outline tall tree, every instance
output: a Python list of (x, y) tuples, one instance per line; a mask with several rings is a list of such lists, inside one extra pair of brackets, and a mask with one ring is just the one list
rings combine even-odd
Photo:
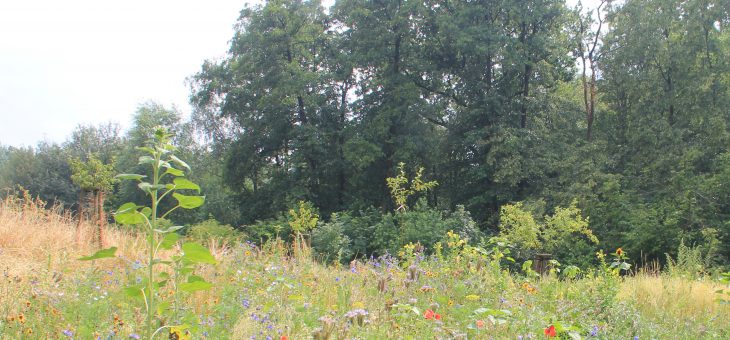
[(345, 103), (349, 89), (350, 72), (345, 63), (329, 66), (326, 61), (332, 58), (334, 49), (329, 47), (331, 36), (324, 11), (319, 1), (277, 0), (255, 7), (248, 7), (243, 10), (227, 58), (219, 63), (206, 62), (193, 80), (194, 93), (192, 99), (196, 107), (196, 119), (208, 132), (215, 132), (217, 146), (225, 150), (227, 162), (226, 181), (239, 190), (239, 200), (245, 208), (245, 220), (267, 217), (297, 199), (311, 200), (326, 211), (337, 209), (342, 200), (341, 193), (343, 174), (341, 158), (342, 134), (347, 117)]

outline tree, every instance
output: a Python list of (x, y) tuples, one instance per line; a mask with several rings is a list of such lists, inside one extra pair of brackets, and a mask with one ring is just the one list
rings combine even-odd
[(228, 58), (218, 63), (206, 62), (192, 81), (194, 92), (192, 100), (196, 107), (195, 119), (207, 132), (212, 133), (214, 145), (226, 158), (226, 181), (236, 189), (247, 221), (272, 216), (272, 212), (283, 210), (296, 199), (310, 200), (327, 211), (338, 208), (343, 199), (340, 195), (344, 177), (342, 166), (342, 132), (345, 128), (346, 110), (343, 103), (349, 90), (347, 66), (342, 63), (331, 66), (325, 62), (334, 54), (328, 43), (330, 37), (326, 17), (318, 1), (276, 0), (257, 7), (247, 7), (242, 11), (230, 49)]
[(97, 225), (96, 233), (96, 239), (100, 248), (103, 248), (105, 244), (104, 231), (107, 221), (104, 209), (105, 195), (113, 190), (113, 185), (116, 181), (114, 178), (114, 168), (113, 164), (104, 164), (94, 154), (88, 154), (86, 161), (76, 158), (69, 160), (72, 171), (71, 180), (80, 188), (79, 197), (79, 206), (77, 214), (78, 219), (77, 230), (77, 243), (80, 243), (80, 227), (86, 215), (89, 215), (88, 219)]
[[(622, 236), (633, 249), (642, 249), (649, 257), (659, 257), (662, 253), (674, 251), (680, 240), (700, 240), (703, 229), (720, 224), (727, 211), (725, 204), (717, 200), (713, 190), (707, 191), (709, 178), (716, 178), (719, 169), (715, 166), (722, 158), (728, 138), (726, 109), (730, 92), (721, 79), (726, 78), (728, 66), (727, 30), (728, 8), (717, 1), (694, 0), (677, 1), (634, 0), (611, 8), (607, 17), (612, 29), (607, 35), (601, 64), (605, 99), (613, 113), (607, 118), (612, 130), (608, 142), (623, 178), (621, 185), (634, 200), (629, 209), (635, 213), (622, 222), (631, 226)], [(664, 236), (660, 239), (653, 237), (658, 233)]]

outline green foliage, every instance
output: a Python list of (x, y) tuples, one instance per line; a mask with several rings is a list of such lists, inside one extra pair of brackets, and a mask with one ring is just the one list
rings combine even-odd
[(668, 275), (690, 279), (697, 279), (708, 274), (713, 264), (713, 251), (717, 245), (718, 241), (712, 234), (711, 235), (705, 247), (697, 245), (693, 246), (689, 246), (685, 245), (684, 240), (681, 240), (677, 250), (676, 258), (672, 258), (669, 254), (666, 254), (667, 258), (666, 265), (666, 271)]
[(511, 204), (504, 205), (500, 210), (500, 236), (521, 249), (530, 250), (536, 250), (541, 247), (539, 238), (541, 230), (541, 226), (535, 221), (531, 213), (522, 209), (522, 203), (520, 202), (513, 205)]
[(310, 202), (299, 201), (297, 207), (289, 210), (289, 225), (294, 233), (298, 235), (308, 232), (316, 227), (319, 220), (319, 216), (316, 210)]
[(71, 180), (83, 190), (89, 191), (93, 191), (97, 190), (107, 192), (111, 191), (115, 182), (118, 181), (114, 176), (114, 168), (113, 164), (105, 164), (94, 155), (88, 155), (88, 159), (86, 161), (76, 158), (69, 160), (69, 163), (72, 170)]
[(581, 211), (576, 207), (577, 202), (573, 201), (569, 207), (565, 208), (557, 207), (552, 215), (544, 215), (544, 222), (539, 222), (535, 220), (531, 212), (524, 210), (521, 202), (506, 205), (501, 208), (500, 221), (500, 236), (508, 242), (513, 244), (524, 253), (520, 254), (526, 258), (533, 252), (539, 251), (552, 253), (556, 255), (564, 254), (564, 249), (571, 247), (583, 237), (593, 244), (598, 244), (598, 239), (588, 227), (588, 219), (581, 216)]
[(391, 191), (391, 196), (397, 207), (398, 211), (404, 211), (408, 209), (406, 204), (409, 198), (417, 194), (434, 188), (438, 185), (437, 181), (424, 182), (421, 178), (423, 174), (423, 167), (419, 168), (412, 180), (409, 181), (405, 169), (405, 163), (401, 162), (398, 166), (399, 174), (395, 177), (390, 177), (386, 179), (387, 185)]
[(199, 242), (203, 244), (213, 241), (218, 245), (227, 244), (231, 245), (243, 241), (246, 237), (246, 235), (238, 231), (231, 226), (226, 224), (222, 224), (213, 218), (212, 217), (207, 220), (193, 225), (186, 231), (186, 237), (191, 240)]
[[(182, 253), (172, 256), (172, 261), (163, 261), (157, 257), (160, 250), (170, 250), (180, 237), (175, 233), (183, 226), (174, 226), (163, 228), (159, 221), (178, 208), (195, 209), (204, 203), (204, 196), (184, 195), (177, 192), (200, 192), (200, 186), (184, 178), (185, 170), (190, 170), (189, 165), (173, 154), (176, 150), (171, 141), (172, 136), (163, 127), (155, 130), (153, 139), (149, 145), (137, 148), (148, 155), (139, 157), (139, 164), (151, 168), (150, 182), (145, 181), (149, 177), (141, 174), (120, 174), (118, 178), (138, 182), (138, 188), (146, 194), (150, 200), (150, 206), (140, 206), (131, 202), (121, 205), (114, 215), (116, 222), (123, 225), (142, 225), (146, 232), (148, 256), (146, 277), (139, 283), (124, 289), (130, 297), (143, 298), (146, 314), (146, 336), (152, 340), (158, 332), (169, 327), (189, 328), (180, 318), (179, 312), (184, 309), (179, 303), (178, 295), (182, 292), (191, 293), (196, 291), (210, 289), (212, 285), (193, 273), (197, 264), (217, 264), (216, 260), (210, 253), (208, 249), (196, 243), (186, 242), (181, 245)], [(174, 291), (174, 303), (161, 301), (158, 290), (169, 284)], [(158, 211), (160, 203), (167, 195), (174, 198), (178, 203), (165, 212)], [(115, 247), (100, 251), (91, 256), (81, 258), (81, 260), (90, 260), (113, 256)], [(167, 315), (172, 323), (181, 323), (157, 328), (155, 320)], [(155, 267), (161, 265), (169, 267), (173, 272), (172, 276), (165, 271), (156, 271)]]
[(269, 219), (261, 221), (257, 221), (244, 227), (244, 230), (251, 240), (258, 243), (263, 244), (270, 240), (278, 239), (285, 237), (293, 233), (292, 232), (287, 216), (279, 216), (279, 218), (273, 219)]
[(349, 218), (341, 219), (339, 214), (333, 213), (329, 222), (319, 224), (312, 232), (312, 247), (321, 258), (324, 263), (329, 263), (335, 260), (339, 262), (349, 260), (352, 256), (349, 237), (344, 233), (345, 229), (345, 225), (349, 220)]

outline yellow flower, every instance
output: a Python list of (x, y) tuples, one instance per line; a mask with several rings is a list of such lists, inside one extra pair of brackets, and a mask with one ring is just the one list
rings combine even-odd
[(25, 322), (25, 318), (23, 313), (22, 313), (18, 315), (18, 322), (20, 322), (22, 324), (26, 323)]
[(537, 289), (529, 284), (530, 283), (525, 282), (524, 284), (523, 282), (522, 288), (528, 292), (529, 294), (533, 294), (537, 292)]
[(184, 331), (184, 330), (177, 327), (173, 327), (170, 329), (170, 333), (169, 337), (170, 339), (181, 340), (186, 340), (191, 339), (190, 334)]
[(352, 304), (353, 309), (364, 309), (364, 303), (360, 301), (357, 301)]
[(472, 294), (471, 295), (467, 295), (466, 298), (467, 300), (472, 301), (476, 301), (480, 299), (480, 296)]
[(27, 328), (25, 331), (25, 333), (29, 335), (33, 334), (33, 330), (31, 328)]
[(616, 252), (616, 255), (620, 257), (621, 256), (623, 255), (624, 251), (623, 252), (622, 248), (618, 247), (620, 248), (617, 248), (615, 254)]

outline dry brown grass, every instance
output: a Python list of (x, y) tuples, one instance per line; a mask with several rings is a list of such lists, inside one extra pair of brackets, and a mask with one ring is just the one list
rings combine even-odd
[[(0, 261), (4, 270), (14, 275), (26, 275), (42, 269), (63, 271), (88, 265), (87, 263), (75, 260), (80, 256), (94, 253), (98, 248), (93, 241), (93, 225), (87, 223), (80, 225), (77, 245), (77, 224), (69, 212), (65, 212), (57, 206), (46, 210), (45, 202), (27, 197), (10, 196), (0, 202)], [(130, 258), (140, 257), (144, 249), (144, 239), (138, 235), (122, 231), (111, 225), (106, 230), (107, 244), (119, 247), (117, 254)]]
[(667, 318), (672, 318), (678, 320), (692, 320), (703, 317), (705, 323), (725, 323), (730, 322), (730, 306), (721, 304), (716, 301), (717, 295), (715, 291), (724, 287), (708, 279), (700, 281), (666, 275), (656, 275), (640, 274), (633, 277), (627, 277), (623, 283), (619, 298), (626, 301), (632, 301), (644, 316), (660, 320)]

